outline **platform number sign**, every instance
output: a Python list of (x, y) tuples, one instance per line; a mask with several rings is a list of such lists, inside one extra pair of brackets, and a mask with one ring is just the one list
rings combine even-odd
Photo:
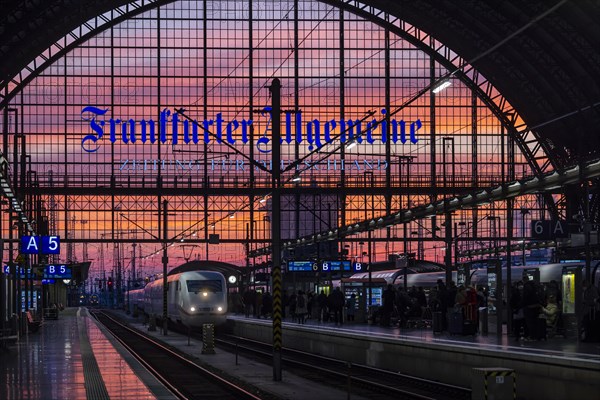
[(42, 236), (42, 254), (60, 254), (60, 237), (58, 236)]
[(363, 268), (363, 267), (362, 263), (358, 262), (354, 262), (356, 263), (353, 263), (353, 268), (354, 272), (362, 272)]
[(22, 236), (21, 239), (21, 254), (60, 254), (60, 240), (59, 236)]
[(546, 239), (567, 238), (569, 233), (568, 230), (568, 225), (566, 221), (562, 220), (531, 220), (531, 225), (532, 239)]
[(40, 248), (39, 237), (37, 236), (25, 236), (21, 237), (21, 253), (24, 254), (39, 254)]
[(70, 266), (63, 264), (54, 264), (45, 266), (44, 275), (44, 279), (72, 279), (72, 270)]

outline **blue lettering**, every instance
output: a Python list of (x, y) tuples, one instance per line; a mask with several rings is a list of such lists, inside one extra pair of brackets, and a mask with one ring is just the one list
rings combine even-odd
[(416, 137), (416, 131), (422, 127), (422, 124), (419, 118), (413, 123), (411, 123), (410, 130), (410, 137), (411, 143), (415, 144), (419, 141), (418, 140)]
[[(89, 120), (91, 129), (97, 134), (95, 135), (93, 134), (84, 136), (81, 145), (83, 150), (89, 153), (96, 152), (99, 148), (99, 144), (94, 148), (87, 147), (86, 143), (90, 141), (94, 144), (103, 136), (103, 132), (104, 120), (97, 123), (95, 117), (89, 118), (81, 117), (85, 120)], [(95, 107), (91, 106), (87, 106), (82, 109), (81, 114), (88, 112), (93, 114), (97, 116), (101, 115), (105, 115), (108, 111), (108, 109), (102, 109)]]

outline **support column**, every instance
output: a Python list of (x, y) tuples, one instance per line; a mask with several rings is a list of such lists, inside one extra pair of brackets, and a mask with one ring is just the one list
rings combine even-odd
[(452, 216), (451, 212), (446, 212), (445, 215), (445, 276), (447, 287), (452, 279)]
[(273, 377), (274, 381), (281, 381), (281, 359), (282, 337), (282, 289), (280, 236), (281, 238), (281, 194), (280, 189), (281, 161), (281, 149), (280, 145), (281, 131), (281, 100), (280, 96), (281, 88), (281, 84), (278, 78), (274, 78), (270, 89), (272, 100), (272, 158), (273, 162), (272, 177), (272, 216), (271, 220), (272, 238), (272, 261), (273, 303)]
[(162, 208), (163, 216), (163, 255), (162, 259), (163, 267), (163, 309), (162, 316), (163, 322), (163, 335), (167, 336), (168, 332), (167, 329), (168, 309), (167, 300), (168, 282), (167, 277), (168, 255), (167, 248), (168, 250), (168, 240), (167, 236), (168, 232), (167, 228), (168, 210), (168, 201), (164, 199)]

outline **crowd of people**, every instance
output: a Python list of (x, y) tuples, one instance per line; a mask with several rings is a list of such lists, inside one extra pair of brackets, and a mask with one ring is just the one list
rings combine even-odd
[(555, 333), (560, 311), (559, 305), (562, 298), (559, 287), (556, 281), (552, 280), (545, 290), (543, 286), (532, 281), (520, 281), (513, 285), (511, 292), (512, 294), (509, 303), (512, 314), (513, 322), (513, 332), (514, 336), (526, 341), (540, 340), (545, 339), (548, 334), (552, 335)]
[[(406, 327), (410, 320), (431, 319), (433, 313), (439, 311), (442, 315), (442, 328), (447, 330), (447, 313), (454, 308), (461, 311), (466, 319), (477, 321), (477, 308), (488, 304), (483, 288), (476, 289), (472, 287), (457, 286), (453, 280), (447, 288), (441, 279), (437, 283), (426, 295), (423, 287), (413, 287), (406, 292), (402, 287), (396, 288), (390, 284), (383, 293), (383, 303), (379, 313), (381, 326), (389, 326), (397, 323), (401, 327)], [(376, 321), (378, 315), (373, 315)]]
[[(448, 312), (462, 312), (464, 319), (478, 324), (479, 314), (477, 310), (488, 305), (487, 293), (484, 287), (458, 286), (452, 281), (448, 286), (440, 279), (435, 286), (426, 294), (422, 287), (413, 287), (407, 291), (389, 284), (382, 294), (382, 305), (378, 310), (375, 306), (369, 317), (373, 323), (378, 323), (384, 326), (393, 326), (397, 323), (401, 327), (407, 327), (409, 321), (425, 317), (425, 310), (429, 311), (428, 318), (435, 312), (440, 312), (442, 317), (442, 329), (448, 330)], [(512, 327), (514, 336), (525, 341), (542, 340), (557, 333), (561, 321), (562, 297), (558, 283), (552, 280), (547, 286), (531, 281), (519, 281), (513, 285), (508, 305), (513, 319)], [(354, 293), (347, 299), (338, 286), (327, 294), (322, 290), (318, 293), (300, 290), (292, 292), (284, 291), (282, 299), (282, 316), (303, 325), (308, 319), (320, 322), (332, 322), (339, 326), (345, 321), (354, 323), (359, 301)], [(257, 318), (271, 318), (273, 310), (273, 299), (270, 293), (249, 289), (242, 294), (235, 292), (231, 294), (230, 303), (234, 313)], [(586, 340), (600, 335), (598, 327), (600, 318), (600, 293), (596, 286), (584, 280), (583, 285), (583, 311), (580, 317), (581, 339)]]
[[(333, 322), (337, 325), (341, 325), (345, 320), (352, 322), (356, 313), (357, 305), (356, 295), (352, 294), (347, 300), (338, 286), (327, 295), (323, 290), (318, 294), (312, 291), (307, 292), (300, 290), (291, 293), (284, 291), (282, 299), (282, 312), (283, 318), (289, 317), (292, 321), (303, 324), (310, 319), (320, 322)], [(237, 291), (231, 294), (230, 303), (234, 314), (243, 314), (247, 317), (262, 318), (271, 318), (273, 310), (273, 301), (271, 293), (248, 289), (241, 295)]]

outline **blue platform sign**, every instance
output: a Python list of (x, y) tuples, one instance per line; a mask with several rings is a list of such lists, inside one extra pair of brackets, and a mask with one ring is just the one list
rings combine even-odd
[(63, 264), (52, 264), (46, 266), (44, 272), (44, 279), (72, 279), (72, 270), (70, 266)]
[(348, 260), (333, 260), (331, 261), (324, 261), (322, 264), (322, 270), (323, 272), (336, 271), (351, 271), (351, 262)]
[(21, 247), (20, 249), (22, 254), (39, 254), (40, 250), (40, 236), (21, 236)]
[(360, 262), (355, 262), (352, 264), (352, 268), (354, 272), (363, 272), (364, 267), (362, 263)]
[(42, 279), (42, 285), (53, 284), (55, 284), (55, 279)]
[(21, 239), (21, 254), (60, 254), (60, 240), (59, 236), (22, 236)]
[(11, 266), (5, 265), (2, 269), (3, 273), (8, 275), (9, 274), (10, 274), (14, 271), (19, 271), (19, 275), (20, 279), (38, 279), (37, 275), (33, 272), (31, 268), (26, 269), (21, 267), (17, 269), (16, 265), (12, 267)]
[(318, 264), (312, 261), (288, 261), (287, 268), (288, 272), (313, 272), (318, 270)]
[(42, 254), (60, 254), (60, 237), (58, 236), (42, 236), (42, 241), (41, 246), (42, 250)]

